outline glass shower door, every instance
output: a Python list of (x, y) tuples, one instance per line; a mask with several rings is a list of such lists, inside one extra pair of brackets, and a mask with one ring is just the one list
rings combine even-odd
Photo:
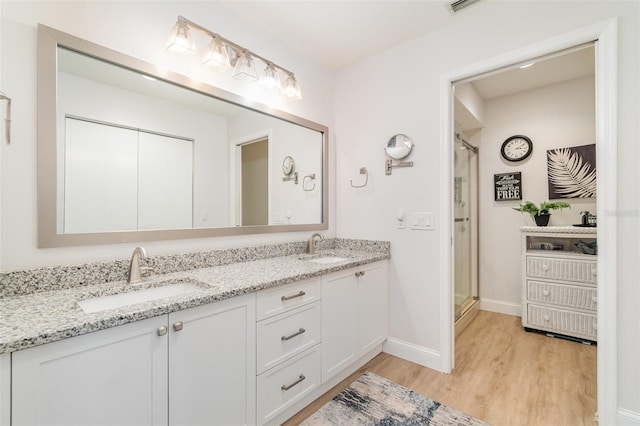
[(472, 306), (478, 295), (477, 288), (477, 253), (475, 248), (477, 240), (475, 227), (477, 210), (476, 190), (477, 186), (477, 156), (475, 152), (463, 144), (460, 139), (456, 138), (454, 146), (454, 247), (455, 319), (459, 319), (468, 308)]

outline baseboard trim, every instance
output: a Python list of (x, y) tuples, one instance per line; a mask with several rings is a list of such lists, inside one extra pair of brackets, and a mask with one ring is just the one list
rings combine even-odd
[(617, 408), (617, 426), (640, 426), (640, 413), (625, 409), (621, 408)]
[(482, 310), (516, 316), (521, 316), (522, 310), (521, 304), (514, 303), (491, 299), (481, 297), (480, 304), (480, 309)]
[(386, 342), (383, 345), (383, 352), (415, 363), (425, 367), (439, 371), (443, 371), (441, 364), (441, 355), (439, 352), (408, 342), (393, 338), (388, 338)]

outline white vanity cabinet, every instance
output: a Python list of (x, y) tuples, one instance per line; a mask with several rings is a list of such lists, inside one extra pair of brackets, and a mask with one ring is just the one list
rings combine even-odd
[(234, 425), (255, 424), (255, 295), (251, 294), (132, 323), (12, 353), (12, 425), (173, 425), (206, 424)]
[(337, 374), (353, 362), (384, 341), (388, 336), (388, 261), (382, 261), (322, 276), (322, 302), (323, 306), (322, 329), (322, 379), (323, 383)]
[(596, 239), (596, 228), (561, 227), (522, 227), (522, 323), (525, 329), (537, 329), (572, 337), (593, 341), (597, 341), (597, 255), (584, 253), (576, 244), (585, 243), (594, 243)]
[(157, 330), (167, 326), (167, 316), (165, 315), (27, 349), (12, 353), (12, 425), (69, 425), (167, 425), (168, 416), (167, 405), (168, 377), (167, 373), (168, 359), (167, 344), (168, 336), (157, 336)]
[(258, 321), (256, 325), (257, 343), (257, 414), (258, 424), (266, 424), (273, 423), (278, 415), (317, 389), (321, 382), (321, 319), (322, 315), (321, 298), (321, 277), (317, 277), (280, 287), (257, 292), (257, 311)]
[(255, 425), (255, 355), (256, 351), (255, 326), (255, 294), (249, 294), (169, 314), (169, 425)]

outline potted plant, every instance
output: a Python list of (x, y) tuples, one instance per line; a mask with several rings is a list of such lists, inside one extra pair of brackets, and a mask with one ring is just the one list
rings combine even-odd
[(560, 201), (554, 202), (541, 202), (539, 207), (534, 203), (530, 201), (525, 201), (525, 203), (520, 205), (518, 208), (512, 208), (515, 210), (524, 213), (529, 213), (536, 223), (537, 226), (547, 226), (551, 215), (550, 210), (561, 210), (564, 208), (570, 208), (570, 203)]

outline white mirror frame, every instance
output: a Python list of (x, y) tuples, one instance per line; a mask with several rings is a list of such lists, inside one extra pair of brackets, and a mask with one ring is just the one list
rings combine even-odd
[[(304, 231), (328, 230), (328, 127), (302, 118), (246, 99), (240, 96), (206, 84), (198, 82), (180, 74), (163, 70), (151, 64), (43, 25), (38, 24), (38, 93), (37, 97), (38, 129), (37, 157), (38, 179), (38, 247), (56, 247), (182, 239), (253, 234)], [(56, 162), (57, 126), (56, 118), (57, 96), (57, 50), (60, 46), (119, 65), (221, 100), (298, 125), (323, 133), (322, 160), (322, 222), (314, 224), (273, 225), (257, 226), (156, 230), (125, 231), (73, 234), (59, 234), (57, 230), (56, 214), (57, 210), (57, 166)]]

